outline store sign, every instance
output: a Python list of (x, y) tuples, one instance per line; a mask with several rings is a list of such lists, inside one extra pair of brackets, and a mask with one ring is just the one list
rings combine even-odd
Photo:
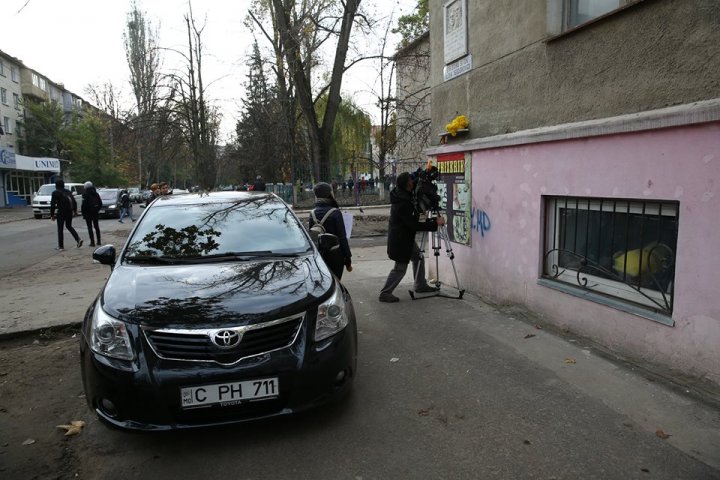
[(5, 168), (16, 169), (16, 155), (13, 150), (9, 149), (6, 147), (0, 147), (0, 168)]
[(43, 157), (31, 157), (20, 155), (15, 155), (16, 163), (16, 169), (21, 170), (51, 172), (60, 173), (60, 160), (55, 158)]

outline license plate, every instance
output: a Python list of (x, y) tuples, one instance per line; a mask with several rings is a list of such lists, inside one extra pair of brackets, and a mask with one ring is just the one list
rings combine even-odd
[(182, 388), (181, 392), (182, 408), (194, 408), (219, 404), (222, 406), (227, 406), (236, 405), (244, 401), (255, 400), (263, 400), (277, 397), (279, 393), (279, 380), (275, 377), (262, 379)]
[(104, 214), (105, 212), (106, 211), (101, 209), (98, 213), (100, 214)]

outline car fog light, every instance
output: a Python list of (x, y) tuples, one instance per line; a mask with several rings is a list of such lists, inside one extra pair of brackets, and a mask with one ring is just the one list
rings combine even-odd
[(113, 402), (106, 398), (102, 398), (100, 402), (100, 406), (104, 413), (105, 413), (112, 418), (114, 418), (118, 415), (117, 409)]
[(346, 375), (346, 373), (343, 369), (343, 371), (338, 372), (335, 378), (335, 380), (337, 383), (341, 383), (344, 379)]

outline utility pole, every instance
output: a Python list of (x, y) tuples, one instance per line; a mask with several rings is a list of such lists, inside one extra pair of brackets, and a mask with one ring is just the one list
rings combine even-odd
[(139, 176), (138, 174), (139, 182), (139, 188), (143, 191), (142, 174), (142, 164), (141, 147), (139, 144), (137, 147), (138, 154)]

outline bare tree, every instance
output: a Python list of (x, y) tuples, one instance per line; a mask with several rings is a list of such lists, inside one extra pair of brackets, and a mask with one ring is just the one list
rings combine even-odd
[[(273, 49), (282, 55), (289, 77), (293, 80), (298, 103), (303, 116), (310, 147), (314, 175), (316, 179), (320, 178), (321, 172), (329, 169), (329, 154), (334, 124), (341, 99), (340, 95), (343, 76), (347, 68), (346, 62), (351, 31), (359, 8), (360, 0), (345, 0), (341, 1), (323, 0), (272, 0), (272, 7), (269, 11), (276, 34), (273, 41), (278, 43)], [(314, 72), (313, 68), (317, 63), (320, 49), (331, 37), (337, 40), (328, 84), (321, 88), (313, 88)], [(322, 113), (316, 110), (316, 99), (325, 94), (328, 96)]]

